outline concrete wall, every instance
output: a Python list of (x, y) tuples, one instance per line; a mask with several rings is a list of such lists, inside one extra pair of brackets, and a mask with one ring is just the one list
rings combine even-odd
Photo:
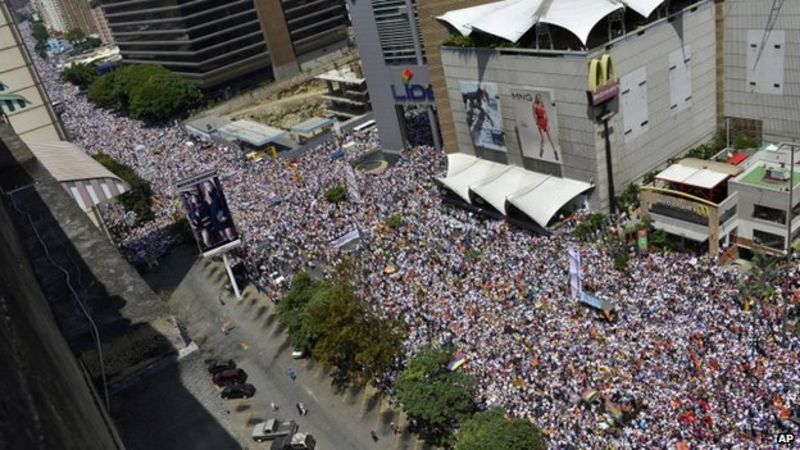
[[(0, 302), (0, 359), (4, 367), (0, 374), (0, 402), (3, 406), (0, 423), (0, 449), (109, 449), (122, 448), (113, 425), (108, 418), (88, 379), (83, 373), (64, 337), (59, 330), (45, 295), (41, 290), (33, 270), (31, 261), (23, 247), (24, 237), (19, 235), (9, 215), (13, 208), (8, 197), (0, 194)], [(14, 164), (0, 141), (0, 169)], [(17, 167), (16, 173), (24, 172)]]
[[(689, 148), (710, 138), (716, 130), (716, 69), (715, 12), (712, 2), (705, 2), (694, 10), (690, 9), (672, 21), (664, 20), (654, 23), (645, 29), (643, 34), (634, 33), (614, 42), (609, 50), (599, 49), (592, 53), (595, 58), (605, 51), (612, 55), (619, 76), (623, 77), (640, 68), (645, 68), (647, 77), (648, 115), (648, 129), (637, 137), (627, 139), (623, 132), (625, 111), (618, 101), (616, 105), (619, 113), (610, 123), (613, 128), (612, 149), (616, 189), (619, 193), (627, 184)], [(686, 108), (676, 113), (671, 107), (670, 64), (669, 59), (670, 53), (680, 50), (684, 46), (691, 51), (691, 99)], [(605, 157), (599, 157), (599, 173), (605, 173)], [(605, 144), (598, 139), (598, 154), (603, 155)], [(597, 126), (597, 133), (602, 133), (602, 126)]]
[[(780, 192), (736, 182), (729, 182), (729, 191), (738, 193), (738, 207), (737, 211), (738, 223), (737, 235), (742, 238), (753, 241), (753, 231), (757, 230), (781, 236), (786, 237), (786, 225), (753, 217), (754, 209), (756, 204), (781, 210), (786, 211), (788, 202), (788, 192)], [(795, 209), (800, 203), (800, 186), (794, 188), (793, 197), (793, 202)], [(795, 217), (792, 224), (792, 233), (796, 234), (800, 228), (800, 217)]]
[(27, 107), (8, 114), (11, 125), (25, 142), (46, 142), (63, 140), (65, 136), (51, 107), (50, 102), (41, 84), (32, 62), (28, 57), (20, 36), (5, 5), (0, 2), (0, 63), (0, 81), (7, 86), (6, 93), (13, 93), (23, 96), (31, 102)]
[[(618, 113), (610, 122), (612, 156), (616, 191), (621, 192), (627, 184), (689, 148), (710, 138), (716, 127), (715, 17), (713, 2), (706, 2), (669, 21), (665, 19), (593, 51), (588, 55), (522, 51), (510, 49), (467, 49), (443, 47), (441, 56), (458, 150), (500, 162), (518, 165), (533, 170), (594, 183), (598, 186), (590, 202), (595, 209), (608, 207), (605, 147), (602, 124), (595, 119), (601, 112), (589, 107), (587, 99), (587, 66), (589, 58), (611, 53), (621, 78), (644, 67), (646, 74), (648, 127), (634, 138), (626, 138), (623, 130), (626, 111), (616, 99), (608, 107)], [(558, 139), (562, 147), (563, 165), (523, 158), (514, 134), (516, 123), (507, 90), (515, 87), (533, 87), (553, 90), (557, 105), (559, 134)], [(459, 80), (497, 83), (506, 135), (507, 153), (474, 148), (467, 127), (465, 110), (459, 89)], [(684, 85), (670, 86), (670, 53), (691, 49), (691, 99), (682, 108), (672, 108), (671, 91)], [(444, 126), (446, 113), (439, 117)]]
[[(763, 138), (767, 141), (777, 142), (783, 140), (789, 141), (800, 138), (800, 55), (800, 1), (785, 1), (774, 22), (771, 37), (783, 33), (785, 40), (782, 92), (770, 93), (755, 92), (748, 82), (747, 54), (748, 50), (748, 31), (758, 32), (758, 37), (763, 37), (768, 21), (773, 0), (727, 0), (723, 7), (725, 14), (725, 82), (725, 116), (763, 120)], [(756, 69), (767, 73), (778, 71), (763, 54)]]

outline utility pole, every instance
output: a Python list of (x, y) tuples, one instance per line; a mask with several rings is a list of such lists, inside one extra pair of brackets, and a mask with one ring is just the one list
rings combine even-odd
[(607, 174), (610, 216), (613, 217), (616, 215), (616, 207), (615, 190), (613, 176), (612, 154), (611, 147), (609, 125), (609, 120), (614, 116), (613, 112), (608, 110), (608, 106), (606, 103), (603, 108), (603, 112), (599, 119), (603, 122), (604, 128), (605, 151)]
[[(786, 258), (787, 270), (789, 269), (792, 259), (792, 232), (793, 210), (794, 167), (795, 165), (795, 143), (791, 143), (790, 160), (789, 195), (788, 194), (789, 201), (787, 215), (787, 231)], [(788, 293), (783, 293), (782, 330), (782, 342), (784, 346), (788, 345), (787, 334), (786, 329), (788, 317)]]

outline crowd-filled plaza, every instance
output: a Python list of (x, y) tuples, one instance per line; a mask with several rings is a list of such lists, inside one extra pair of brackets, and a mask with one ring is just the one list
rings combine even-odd
[[(152, 182), (156, 219), (144, 223), (117, 207), (105, 217), (124, 255), (132, 262), (153, 261), (177, 244), (169, 226), (183, 215), (174, 184), (183, 177), (216, 168), (243, 241), (239, 254), (251, 278), (276, 300), (285, 292), (270, 285), (268, 274), (280, 269), (289, 277), (313, 262), (330, 272), (345, 254), (330, 242), (357, 227), (362, 238), (350, 251), (357, 266), (357, 292), (381, 315), (407, 323), (406, 357), (429, 344), (452, 343), (468, 359), (463, 368), (479, 381), (479, 405), (503, 407), (513, 416), (533, 419), (549, 436), (551, 449), (672, 448), (682, 440), (702, 448), (751, 449), (772, 448), (774, 436), (786, 430), (800, 435), (800, 427), (785, 416), (800, 408), (800, 342), (795, 335), (780, 343), (783, 298), (800, 288), (800, 269), (795, 263), (784, 271), (775, 296), (747, 313), (741, 308), (740, 287), (744, 276), (735, 270), (724, 270), (709, 258), (684, 254), (651, 254), (632, 259), (626, 272), (616, 271), (605, 243), (580, 243), (569, 235), (569, 225), (551, 237), (537, 236), (444, 204), (432, 177), (445, 171), (445, 154), (428, 146), (404, 149), (397, 163), (380, 175), (357, 175), (362, 202), (328, 203), (322, 193), (334, 185), (344, 184), (346, 166), (381, 147), (376, 132), (330, 139), (296, 158), (249, 162), (233, 147), (190, 139), (179, 122), (153, 126), (96, 108), (73, 86), (60, 82), (53, 62), (33, 57), (51, 100), (63, 104), (62, 120), (72, 140), (89, 154), (106, 153)], [(579, 245), (587, 288), (616, 307), (617, 317), (611, 322), (570, 298), (567, 248)], [(642, 409), (626, 427), (613, 428), (579, 400), (591, 388), (621, 405), (632, 398)], [(385, 225), (386, 218), (399, 213), (405, 223), (395, 230)], [(330, 157), (341, 148), (346, 158)]]

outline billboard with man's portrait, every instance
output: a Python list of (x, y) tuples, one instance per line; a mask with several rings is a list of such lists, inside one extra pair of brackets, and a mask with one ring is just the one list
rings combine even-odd
[(509, 92), (516, 120), (519, 143), (524, 157), (536, 159), (558, 164), (562, 164), (562, 155), (558, 139), (558, 127), (556, 105), (552, 90), (531, 88), (511, 88)]
[(239, 244), (239, 235), (235, 228), (231, 214), (218, 177), (216, 171), (210, 171), (181, 180), (176, 185), (191, 229), (200, 249), (204, 256), (209, 256), (222, 252)]
[(472, 140), (474, 146), (499, 151), (506, 151), (506, 145), (499, 99), (497, 85), (493, 83), (484, 83), (465, 81), (460, 81), (460, 91), (466, 114), (466, 120)]

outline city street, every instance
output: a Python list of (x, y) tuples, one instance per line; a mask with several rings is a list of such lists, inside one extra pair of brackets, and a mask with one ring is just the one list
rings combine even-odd
[[(221, 291), (227, 279), (222, 262), (196, 259), (193, 248), (184, 246), (175, 250), (162, 264), (159, 272), (146, 275), (147, 280), (162, 296), (169, 296), (170, 307), (199, 347), (199, 351), (179, 361), (180, 382), (238, 443), (238, 447), (220, 446), (221, 439), (204, 436), (204, 428), (198, 427), (198, 421), (180, 414), (180, 405), (170, 399), (172, 389), (162, 384), (158, 373), (143, 382), (145, 386), (152, 385), (153, 389), (137, 387), (135, 395), (125, 395), (149, 403), (139, 397), (143, 395), (154, 398), (152, 404), (162, 404), (163, 408), (152, 412), (156, 417), (144, 423), (123, 423), (123, 434), (141, 436), (143, 446), (161, 441), (158, 448), (269, 448), (269, 443), (258, 444), (252, 441), (250, 434), (255, 423), (275, 416), (284, 420), (294, 420), (299, 424), (300, 432), (313, 433), (319, 450), (340, 449), (409, 449), (426, 447), (407, 432), (396, 435), (389, 430), (392, 421), (405, 429), (405, 422), (373, 388), (352, 389), (336, 394), (329, 375), (310, 359), (292, 360), (290, 346), (278, 322), (274, 306), (250, 287), (245, 290), (243, 299), (237, 300), (232, 294)], [(257, 394), (251, 399), (226, 401), (220, 399), (205, 369), (204, 360), (211, 358), (231, 358), (249, 374), (248, 382), (257, 387)], [(310, 412), (302, 418), (295, 407), (301, 401)], [(297, 373), (296, 380), (292, 381), (288, 375), (290, 367)], [(375, 443), (369, 433), (374, 430), (380, 438)], [(271, 401), (280, 407), (274, 414), (271, 409)], [(129, 427), (147, 427), (132, 433)]]

